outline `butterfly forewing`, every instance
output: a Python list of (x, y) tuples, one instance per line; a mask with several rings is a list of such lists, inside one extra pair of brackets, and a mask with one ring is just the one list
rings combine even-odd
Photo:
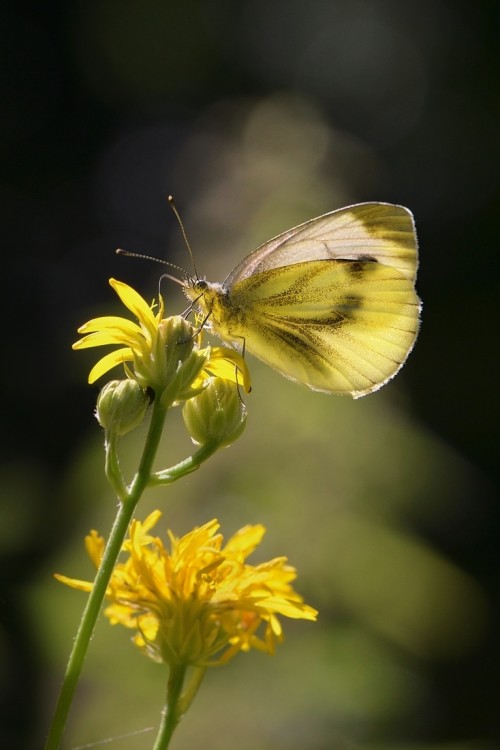
[(247, 257), (227, 278), (223, 285), (229, 288), (239, 281), (261, 271), (285, 266), (306, 260), (337, 259), (354, 259), (371, 256), (379, 262), (396, 268), (413, 280), (416, 270), (416, 237), (412, 213), (407, 209), (398, 205), (379, 203), (365, 203), (342, 208), (306, 222), (281, 234), (265, 243)]

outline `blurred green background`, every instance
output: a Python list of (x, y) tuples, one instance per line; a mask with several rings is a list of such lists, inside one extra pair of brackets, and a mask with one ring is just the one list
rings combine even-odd
[[(377, 200), (402, 203), (415, 213), (421, 252), (418, 288), (424, 302), (422, 331), (404, 371), (385, 389), (357, 402), (305, 391), (250, 359), (253, 381), (247, 429), (241, 439), (177, 486), (148, 494), (138, 511), (141, 518), (157, 506), (176, 535), (217, 516), (226, 536), (247, 523), (263, 522), (269, 529), (256, 561), (284, 554), (299, 571), (297, 588), (320, 613), (318, 623), (285, 623), (286, 641), (275, 656), (240, 655), (227, 668), (211, 671), (171, 747), (255, 750), (494, 750), (500, 736), (498, 506), (498, 232), (498, 6), (494, 3), (309, 0), (229, 2), (86, 0), (5, 5), (0, 11), (2, 115), (0, 125), (4, 321), (0, 530), (1, 567), (1, 747), (34, 750), (42, 745), (85, 596), (53, 581), (53, 571), (86, 578), (92, 573), (81, 542), (90, 527), (107, 534), (117, 505), (103, 478), (102, 435), (92, 415), (98, 389), (84, 382), (96, 354), (71, 352), (78, 325), (97, 314), (122, 313), (107, 282), (110, 275), (133, 284), (147, 299), (157, 294), (158, 269), (151, 264), (115, 257), (116, 246), (146, 252), (190, 268), (180, 232), (164, 198), (175, 195), (201, 272), (219, 281), (254, 247), (289, 226), (350, 203)], [(115, 738), (110, 747), (130, 750), (152, 746), (153, 732), (121, 737), (157, 725), (165, 688), (165, 672), (131, 648), (128, 635), (102, 621), (92, 642), (64, 745), (67, 750)], [(160, 468), (191, 451), (177, 413), (168, 424)], [(164, 285), (168, 313), (182, 312), (186, 303), (174, 285)], [(144, 436), (143, 428), (122, 446), (132, 462)]]

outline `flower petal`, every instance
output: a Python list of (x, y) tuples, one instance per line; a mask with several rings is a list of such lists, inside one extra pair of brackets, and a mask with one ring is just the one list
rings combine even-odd
[(210, 358), (204, 369), (212, 375), (217, 376), (236, 383), (243, 386), (246, 393), (251, 392), (251, 385), (250, 374), (246, 363), (242, 356), (234, 350), (224, 347), (213, 347), (210, 351)]
[(128, 285), (112, 278), (108, 281), (118, 295), (123, 303), (148, 329), (153, 335), (157, 326), (156, 319), (150, 307), (138, 292)]
[(100, 331), (104, 329), (122, 329), (127, 332), (132, 333), (140, 333), (142, 330), (138, 324), (125, 318), (118, 316), (100, 316), (102, 317), (95, 318), (87, 322), (78, 328), (78, 333), (87, 334), (96, 331)]
[(88, 554), (96, 569), (98, 569), (102, 559), (105, 547), (105, 540), (94, 530), (92, 530), (85, 538), (85, 547)]
[(243, 559), (251, 554), (261, 542), (266, 530), (262, 524), (251, 526), (246, 526), (235, 533), (227, 542), (224, 549), (225, 553), (235, 554)]
[(274, 613), (281, 614), (289, 618), (296, 619), (303, 619), (315, 621), (317, 616), (317, 611), (300, 601), (296, 602), (287, 601), (284, 597), (269, 597), (264, 599), (261, 603), (256, 604), (256, 609)]
[(131, 348), (125, 348), (119, 349), (106, 355), (97, 362), (90, 372), (88, 378), (89, 385), (90, 384), (94, 383), (97, 379), (117, 365), (130, 361), (133, 361), (134, 357)]
[(92, 590), (93, 586), (92, 582), (85, 581), (77, 579), (73, 579), (63, 575), (55, 573), (54, 576), (57, 580), (73, 588), (84, 591), (89, 592)]
[(132, 335), (127, 335), (127, 333), (121, 329), (107, 329), (109, 330), (97, 331), (88, 334), (72, 345), (72, 349), (83, 349), (107, 345), (112, 345), (130, 343), (128, 344), (136, 343), (139, 349), (144, 349), (143, 344), (145, 339), (142, 333), (138, 334), (137, 332)]

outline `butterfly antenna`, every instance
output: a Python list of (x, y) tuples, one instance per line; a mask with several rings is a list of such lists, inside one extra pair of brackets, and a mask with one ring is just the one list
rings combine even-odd
[(196, 279), (199, 279), (199, 277), (196, 266), (193, 253), (187, 237), (185, 229), (179, 213), (173, 198), (170, 194), (167, 199), (172, 210), (177, 220), (181, 230), (183, 237), (185, 243), (189, 253), (191, 260), (194, 272)]
[[(147, 254), (132, 252), (118, 247), (115, 254), (141, 259), (147, 260), (166, 265), (179, 271), (185, 276), (187, 276), (185, 269), (171, 262)], [(162, 274), (162, 278), (168, 278), (169, 280), (173, 281), (179, 285), (184, 286), (184, 282), (171, 274), (166, 273)]]

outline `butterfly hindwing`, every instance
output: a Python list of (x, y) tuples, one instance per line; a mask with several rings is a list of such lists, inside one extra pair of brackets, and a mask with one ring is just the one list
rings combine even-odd
[(372, 261), (323, 261), (305, 262), (258, 273), (236, 284), (230, 292), (232, 310), (247, 310), (241, 326), (241, 318), (228, 316), (223, 324), (219, 321), (216, 327), (227, 339), (244, 338), (246, 349), (284, 375), (316, 389), (329, 392), (348, 393), (358, 396), (376, 389), (394, 375), (404, 362), (416, 336), (419, 304), (411, 282), (395, 269)]

